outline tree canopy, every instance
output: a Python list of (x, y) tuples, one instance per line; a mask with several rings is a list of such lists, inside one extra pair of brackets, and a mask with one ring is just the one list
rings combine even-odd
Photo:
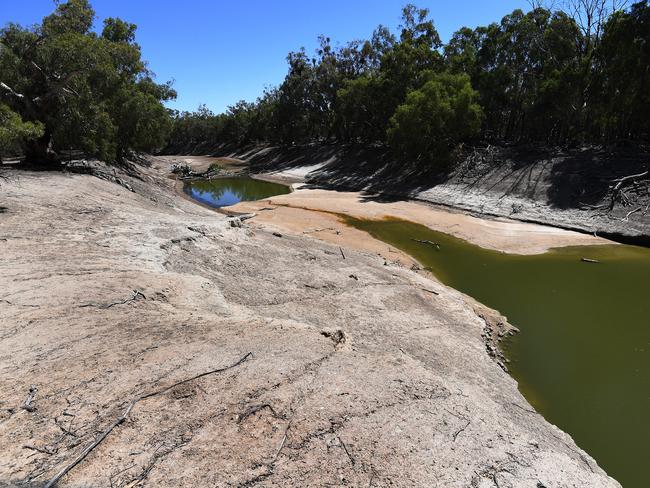
[(169, 147), (193, 148), (193, 141), (210, 148), (223, 143), (239, 144), (262, 141), (283, 145), (320, 141), (389, 145), (399, 157), (435, 163), (434, 153), (443, 156), (456, 144), (480, 139), (492, 143), (531, 143), (561, 145), (632, 142), (648, 143), (650, 128), (647, 115), (650, 111), (650, 8), (647, 0), (640, 1), (625, 9), (622, 1), (606, 2), (599, 0), (565, 0), (560, 8), (544, 8), (541, 2), (533, 2), (530, 11), (516, 10), (491, 25), (460, 29), (443, 45), (427, 10), (408, 5), (403, 10), (398, 33), (379, 25), (369, 40), (356, 40), (334, 47), (330, 39), (322, 36), (313, 57), (303, 50), (288, 54), (288, 73), (279, 87), (269, 90), (254, 103), (240, 103), (223, 114), (206, 116), (205, 111), (177, 113)]
[[(149, 151), (164, 145), (171, 127), (171, 115), (162, 103), (176, 96), (170, 84), (157, 84), (141, 57), (140, 47), (135, 41), (136, 26), (116, 18), (107, 18), (100, 33), (93, 31), (95, 14), (88, 0), (70, 0), (58, 4), (54, 12), (43, 19), (42, 24), (29, 28), (10, 23), (0, 31), (0, 102), (23, 121), (30, 130), (15, 131), (11, 144), (21, 144), (28, 159), (39, 163), (57, 161), (60, 150), (75, 149), (111, 162), (125, 157), (132, 151)], [(3, 144), (0, 153), (9, 148)]]

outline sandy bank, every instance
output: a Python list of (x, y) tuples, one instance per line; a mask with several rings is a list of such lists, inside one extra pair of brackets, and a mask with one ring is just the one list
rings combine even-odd
[[(130, 401), (156, 391), (163, 392), (139, 401), (124, 421), (59, 483), (63, 486), (458, 486), (618, 486), (572, 440), (531, 409), (510, 377), (488, 356), (481, 334), (486, 326), (463, 296), (407, 268), (387, 263), (375, 254), (344, 247), (344, 260), (337, 246), (289, 233), (280, 237), (250, 224), (232, 228), (224, 216), (177, 197), (167, 163), (157, 159), (151, 168), (142, 168), (142, 179), (120, 176), (133, 190), (87, 175), (24, 173), (0, 188), (0, 347), (0, 486), (39, 486), (73, 460), (124, 412)], [(22, 407), (31, 390), (33, 398), (27, 409)]]
[[(450, 234), (486, 248), (517, 254), (535, 254), (544, 252), (553, 247), (584, 245), (613, 244), (605, 239), (552, 227), (501, 219), (483, 219), (457, 212), (452, 212), (421, 203), (406, 201), (385, 202), (379, 201), (358, 192), (343, 192), (315, 189), (303, 189), (298, 185), (297, 190), (290, 194), (274, 197), (265, 201), (265, 205), (286, 208), (260, 214), (255, 220), (290, 230), (306, 230), (301, 223), (309, 219), (303, 212), (307, 210), (345, 214), (358, 218), (371, 219), (379, 219), (390, 217), (412, 221), (429, 227), (434, 230)], [(315, 221), (313, 226), (318, 228), (334, 226), (337, 220), (335, 216), (314, 216)], [(253, 212), (259, 205), (244, 202), (230, 208), (234, 211)], [(360, 237), (354, 234), (348, 241), (353, 242)], [(328, 235), (324, 233), (324, 240), (330, 240)]]

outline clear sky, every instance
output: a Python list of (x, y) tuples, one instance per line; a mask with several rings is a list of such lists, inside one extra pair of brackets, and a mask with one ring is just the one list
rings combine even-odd
[[(113, 0), (91, 0), (98, 17), (95, 25), (99, 28), (104, 17), (119, 17), (138, 25), (137, 39), (151, 68), (157, 75), (158, 81), (174, 80), (174, 86), (178, 92), (178, 99), (168, 106), (183, 110), (195, 110), (201, 102), (217, 113), (241, 99), (253, 101), (266, 85), (278, 85), (286, 74), (286, 54), (303, 46), (310, 52), (316, 47), (318, 35), (323, 34), (330, 37), (334, 43), (368, 38), (377, 25), (383, 24), (395, 31), (398, 24), (401, 8), (409, 0)], [(444, 42), (461, 26), (474, 27), (496, 21), (516, 8), (529, 9), (526, 0), (410, 0), (418, 6), (427, 7)], [(0, 0), (0, 26), (10, 21), (25, 25), (37, 23), (54, 9), (54, 0)]]

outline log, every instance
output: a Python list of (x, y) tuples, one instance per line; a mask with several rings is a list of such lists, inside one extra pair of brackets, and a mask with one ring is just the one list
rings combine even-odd
[(440, 244), (438, 243), (433, 242), (429, 240), (424, 240), (416, 239), (412, 238), (411, 240), (418, 243), (427, 244), (433, 246), (438, 250), (440, 250)]

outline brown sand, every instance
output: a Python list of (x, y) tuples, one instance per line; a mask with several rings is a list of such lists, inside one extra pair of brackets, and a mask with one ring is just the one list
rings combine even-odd
[[(370, 200), (358, 192), (342, 192), (318, 189), (301, 189), (299, 184), (297, 189), (290, 194), (273, 197), (264, 201), (263, 205), (258, 202), (243, 202), (228, 209), (243, 213), (257, 212), (256, 221), (288, 232), (303, 233), (311, 228), (336, 228), (340, 230), (343, 225), (335, 215), (319, 213), (326, 212), (349, 215), (357, 218), (368, 219), (400, 218), (424, 225), (434, 230), (450, 234), (486, 248), (517, 254), (535, 254), (542, 253), (553, 247), (584, 245), (614, 244), (606, 239), (552, 227), (503, 219), (486, 219), (434, 207), (430, 205), (412, 201), (384, 202)], [(327, 232), (315, 232), (310, 235), (323, 240), (353, 247), (365, 247), (364, 240), (369, 240), (367, 249), (379, 252), (384, 248), (364, 233), (345, 227), (345, 231), (338, 235)], [(274, 207), (273, 211), (256, 211), (263, 206)], [(311, 215), (305, 214), (307, 210), (315, 211)]]

